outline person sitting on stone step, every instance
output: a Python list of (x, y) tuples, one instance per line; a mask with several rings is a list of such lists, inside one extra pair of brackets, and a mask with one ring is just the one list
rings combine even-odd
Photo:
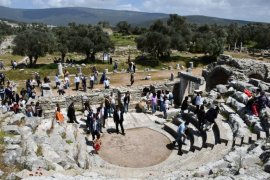
[(58, 123), (63, 123), (64, 121), (64, 117), (62, 112), (61, 111), (60, 107), (59, 106), (57, 107), (56, 116), (55, 117)]

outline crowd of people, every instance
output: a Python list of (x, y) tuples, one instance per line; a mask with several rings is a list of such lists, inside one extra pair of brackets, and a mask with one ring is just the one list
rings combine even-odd
[(163, 112), (164, 119), (167, 119), (167, 113), (171, 105), (172, 107), (173, 105), (173, 94), (171, 91), (163, 90), (158, 90), (157, 92), (153, 91), (149, 91), (151, 90), (149, 88), (145, 88), (143, 91), (143, 96), (144, 96), (146, 100), (147, 110), (150, 110), (151, 108), (152, 114), (155, 114), (158, 110), (162, 112)]
[[(128, 105), (129, 101), (127, 97), (130, 97), (129, 92), (125, 93), (126, 94), (122, 97), (122, 101), (120, 104), (116, 105), (116, 101), (115, 96), (112, 91), (111, 94), (106, 96), (105, 97), (104, 102), (100, 104), (101, 105), (97, 108), (91, 108), (89, 104), (89, 102), (85, 102), (84, 105), (84, 115), (86, 118), (86, 129), (87, 133), (92, 135), (92, 141), (96, 152), (100, 149), (101, 141), (101, 134), (103, 133), (105, 126), (106, 128), (106, 123), (108, 120), (108, 118), (113, 118), (113, 119), (115, 123), (115, 131), (117, 134), (120, 133), (119, 128), (120, 125), (121, 133), (123, 135), (125, 135), (125, 131), (123, 125), (124, 117), (124, 113), (128, 111)], [(79, 123), (76, 116), (75, 111), (74, 103), (72, 102), (67, 109), (67, 114), (68, 120), (65, 120), (64, 112), (62, 112), (60, 107), (58, 103), (56, 106), (55, 113), (55, 117), (56, 121), (60, 124), (67, 122), (68, 123), (75, 123), (79, 124)]]

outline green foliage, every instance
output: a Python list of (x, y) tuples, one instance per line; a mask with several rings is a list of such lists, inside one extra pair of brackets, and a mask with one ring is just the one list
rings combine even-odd
[(47, 52), (52, 53), (54, 49), (54, 47), (55, 41), (54, 36), (52, 33), (29, 29), (25, 31), (16, 36), (14, 40), (15, 47), (13, 49), (13, 53), (19, 55), (25, 56), (25, 55), (29, 57), (31, 67), (34, 64), (36, 64), (37, 60), (40, 56), (45, 56)]
[(111, 36), (110, 37), (111, 41), (116, 45), (114, 46), (134, 46), (136, 45), (135, 40), (135, 38), (138, 36), (134, 35), (129, 35), (125, 36), (119, 33), (115, 33)]
[(156, 67), (160, 65), (160, 61), (156, 59), (150, 57), (140, 56), (142, 57), (137, 57), (135, 61), (137, 65), (138, 64), (144, 66), (152, 67)]
[(37, 150), (36, 155), (39, 156), (43, 156), (43, 151), (41, 146), (39, 144)]
[(116, 28), (117, 26), (117, 30), (118, 32), (123, 34), (124, 35), (130, 35), (131, 33), (131, 25), (126, 21), (119, 21), (121, 22), (117, 23)]
[(66, 139), (66, 132), (64, 132), (62, 133), (61, 134), (62, 139)]
[(110, 38), (108, 34), (104, 32), (103, 31), (100, 27), (88, 25), (89, 26), (83, 25), (77, 25), (73, 23), (69, 25), (69, 36), (70, 40), (69, 47), (70, 51), (73, 52), (83, 53), (86, 55), (86, 59), (90, 61), (90, 56), (91, 54), (91, 60), (95, 62), (95, 54), (98, 52), (108, 52), (114, 49), (114, 45)]
[(74, 142), (71, 140), (66, 140), (67, 145), (68, 144), (72, 144)]

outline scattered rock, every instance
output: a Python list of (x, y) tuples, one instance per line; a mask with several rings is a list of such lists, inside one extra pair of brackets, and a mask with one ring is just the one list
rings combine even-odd
[(9, 126), (5, 126), (2, 128), (4, 132), (9, 134), (16, 135), (20, 135), (21, 134), (18, 126), (14, 125), (7, 125)]

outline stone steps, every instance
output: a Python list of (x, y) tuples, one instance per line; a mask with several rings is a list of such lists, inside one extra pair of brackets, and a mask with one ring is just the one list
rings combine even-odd
[[(203, 147), (203, 142), (201, 134), (197, 128), (191, 123), (189, 125), (189, 129), (192, 136), (193, 141), (191, 149), (194, 150), (201, 150)], [(173, 118), (173, 121), (172, 122), (178, 126), (183, 122), (184, 122), (184, 121), (178, 118)]]
[[(166, 123), (164, 125), (164, 130), (168, 132), (175, 138), (177, 138), (177, 134), (178, 126), (170, 122)], [(190, 150), (191, 149), (190, 145), (190, 141), (187, 137), (186, 141), (186, 145), (182, 144), (182, 149), (181, 149), (183, 153), (188, 153)]]
[(229, 141), (232, 141), (233, 139), (233, 134), (231, 130), (230, 126), (226, 121), (224, 117), (219, 114), (215, 122), (216, 125), (219, 130), (219, 134), (220, 142), (225, 143), (227, 145)]

